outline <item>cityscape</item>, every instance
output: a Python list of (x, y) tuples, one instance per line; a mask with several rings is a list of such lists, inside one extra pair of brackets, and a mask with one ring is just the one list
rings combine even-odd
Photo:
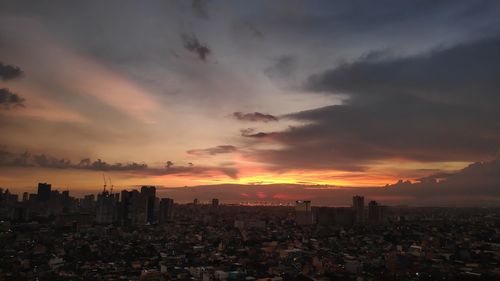
[(0, 0), (0, 281), (336, 281), (500, 281), (500, 0)]
[(155, 185), (113, 193), (105, 188), (101, 193), (86, 195), (82, 198), (73, 198), (67, 190), (60, 192), (47, 183), (39, 183), (36, 193), (23, 192), (22, 197), (2, 189), (0, 199), (0, 257), (0, 280), (297, 280), (498, 280), (500, 273), (500, 208), (445, 208), (394, 206), (385, 206), (359, 195), (352, 197), (352, 207), (316, 207), (307, 200), (298, 200), (291, 206), (249, 206), (224, 203), (215, 198), (208, 202), (201, 202), (195, 197), (191, 203), (177, 204), (172, 198), (157, 198)]

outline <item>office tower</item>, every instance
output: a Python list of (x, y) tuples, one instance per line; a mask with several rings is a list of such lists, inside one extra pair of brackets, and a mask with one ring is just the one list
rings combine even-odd
[(103, 224), (110, 224), (115, 222), (117, 217), (117, 207), (115, 199), (113, 194), (111, 194), (107, 191), (103, 191), (102, 193), (98, 194), (97, 198), (96, 215), (96, 222)]
[(159, 207), (159, 224), (163, 224), (167, 222), (173, 218), (173, 207), (174, 203), (173, 199), (169, 198), (163, 198), (160, 200)]
[(38, 188), (37, 197), (39, 201), (44, 202), (45, 202), (49, 200), (51, 195), (51, 184), (43, 183), (38, 183)]
[(156, 190), (155, 186), (142, 186), (141, 189), (141, 195), (145, 197), (146, 198), (147, 210), (147, 222), (152, 223), (155, 221), (154, 215), (155, 203), (156, 194)]
[(365, 207), (364, 202), (364, 198), (365, 197), (356, 195), (356, 196), (353, 197), (353, 208), (355, 212), (355, 222), (358, 223), (363, 223), (364, 221), (364, 211)]
[(130, 191), (128, 196), (130, 201), (128, 213), (129, 220), (132, 225), (144, 225), (148, 223), (148, 202), (150, 198), (136, 190)]
[(298, 200), (300, 201), (296, 201), (295, 213), (296, 217), (296, 224), (299, 225), (310, 225), (314, 223), (314, 219), (312, 210), (311, 209), (311, 201), (306, 201)]
[(212, 206), (214, 207), (218, 207), (219, 205), (219, 199), (215, 198), (213, 199), (212, 200)]
[(24, 192), (23, 195), (23, 202), (25, 202), (29, 200), (29, 196), (28, 192)]
[(368, 220), (373, 223), (381, 223), (385, 221), (386, 219), (386, 211), (387, 207), (379, 204), (375, 201), (370, 201), (368, 207)]

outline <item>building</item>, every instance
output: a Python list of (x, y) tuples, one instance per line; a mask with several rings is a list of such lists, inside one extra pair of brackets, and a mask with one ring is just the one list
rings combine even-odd
[(372, 223), (380, 223), (385, 221), (386, 219), (386, 206), (381, 206), (378, 202), (374, 201), (370, 201), (368, 207), (368, 221)]
[(42, 202), (46, 202), (49, 201), (51, 194), (51, 184), (43, 183), (38, 183), (38, 187), (37, 196), (38, 200)]
[(116, 222), (118, 212), (117, 211), (117, 203), (114, 195), (105, 190), (103, 192), (98, 194), (97, 198), (96, 213), (96, 222), (102, 224), (110, 224)]
[(298, 200), (300, 201), (296, 201), (295, 213), (296, 217), (296, 224), (299, 225), (310, 225), (314, 223), (314, 218), (313, 213), (311, 209), (311, 201), (306, 201)]
[(141, 189), (141, 195), (145, 197), (146, 198), (147, 210), (147, 222), (152, 223), (155, 221), (154, 212), (155, 208), (156, 188), (155, 186), (142, 186)]
[(358, 223), (363, 223), (364, 221), (364, 211), (365, 207), (364, 202), (364, 198), (365, 197), (356, 195), (356, 196), (353, 197), (353, 209), (355, 212), (355, 222)]
[(163, 224), (167, 222), (168, 221), (173, 219), (173, 210), (174, 200), (170, 198), (163, 198), (160, 200), (159, 207), (159, 224)]
[(218, 207), (219, 205), (219, 199), (215, 198), (213, 199), (212, 200), (212, 206), (214, 207)]
[(198, 205), (199, 201), (198, 198), (195, 198), (193, 201), (193, 205)]

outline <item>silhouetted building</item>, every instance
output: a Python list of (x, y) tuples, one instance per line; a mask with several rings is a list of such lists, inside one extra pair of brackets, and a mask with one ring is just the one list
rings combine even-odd
[(174, 200), (170, 198), (163, 198), (160, 200), (159, 207), (159, 223), (161, 224), (165, 223), (173, 218), (173, 210)]
[(117, 206), (115, 196), (107, 191), (103, 191), (102, 193), (98, 194), (97, 198), (96, 215), (96, 222), (103, 224), (110, 224), (115, 222), (117, 218)]
[(219, 206), (219, 199), (215, 198), (213, 199), (212, 200), (212, 206), (215, 207)]
[(299, 225), (310, 225), (314, 223), (314, 218), (313, 213), (311, 209), (311, 201), (306, 201), (298, 200), (300, 201), (296, 201), (295, 213), (296, 217), (296, 224)]
[(24, 192), (23, 195), (23, 202), (25, 202), (29, 200), (29, 193), (28, 192)]
[(38, 183), (37, 199), (42, 202), (45, 202), (49, 200), (52, 192), (51, 191), (51, 184), (43, 183)]
[(384, 222), (386, 219), (386, 206), (382, 206), (375, 201), (370, 201), (368, 207), (368, 218), (369, 222), (373, 223), (377, 223)]
[(355, 212), (355, 222), (358, 223), (363, 223), (364, 221), (364, 211), (365, 207), (364, 202), (364, 198), (365, 197), (356, 195), (356, 196), (353, 197), (353, 208)]
[(196, 197), (193, 201), (193, 205), (198, 205), (199, 201)]
[(141, 195), (147, 198), (146, 201), (147, 207), (147, 222), (152, 223), (155, 221), (154, 215), (155, 205), (156, 191), (156, 187), (154, 186), (142, 186), (141, 189)]

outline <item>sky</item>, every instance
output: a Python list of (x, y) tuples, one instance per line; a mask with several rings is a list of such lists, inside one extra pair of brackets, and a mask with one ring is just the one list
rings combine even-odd
[[(500, 204), (500, 122), (500, 3), (496, 1), (443, 0), (383, 1), (233, 1), (204, 0), (184, 1), (0, 1), (0, 186), (16, 191), (34, 191), (37, 182), (50, 182), (56, 187), (79, 194), (102, 189), (104, 181), (118, 189), (146, 184), (158, 186), (181, 197), (214, 193), (228, 201), (316, 199), (341, 203), (336, 196), (343, 187), (348, 193), (365, 192), (377, 198), (442, 205), (476, 203)], [(435, 200), (427, 200), (437, 193), (444, 195)]]

